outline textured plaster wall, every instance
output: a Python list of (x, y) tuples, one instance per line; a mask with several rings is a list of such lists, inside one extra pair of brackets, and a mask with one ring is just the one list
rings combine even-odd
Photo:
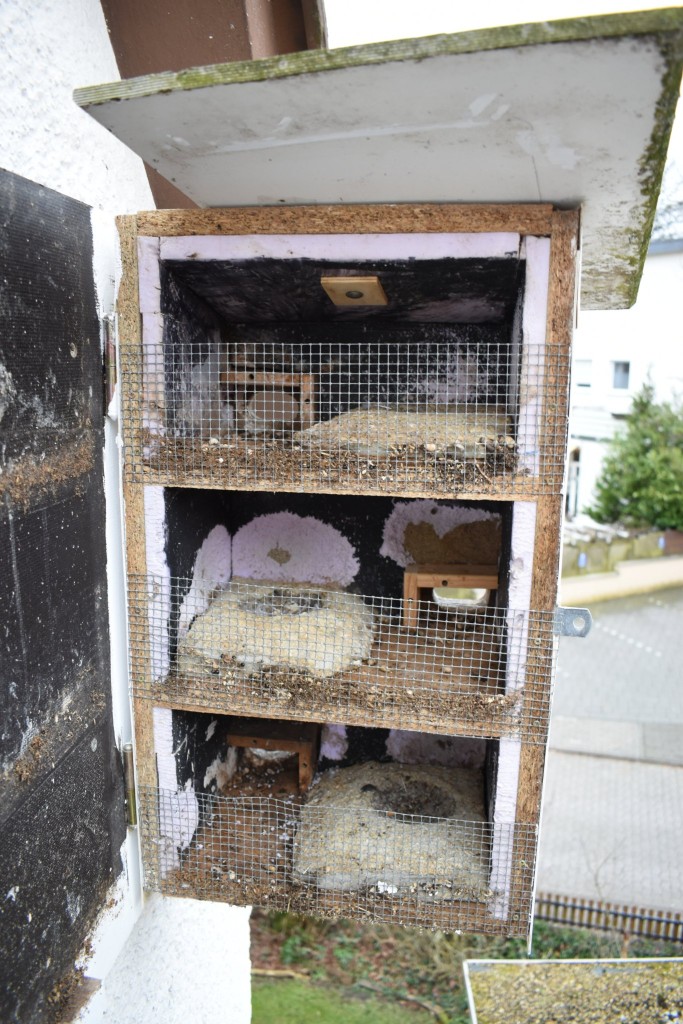
[(154, 207), (141, 161), (87, 116), (71, 101), (73, 88), (95, 81), (107, 81), (119, 78), (100, 4), (92, 0), (4, 0), (0, 5), (0, 35), (3, 40), (3, 56), (0, 65), (0, 87), (3, 98), (3, 131), (0, 137), (0, 163), (3, 167), (80, 200), (98, 210), (122, 213)]

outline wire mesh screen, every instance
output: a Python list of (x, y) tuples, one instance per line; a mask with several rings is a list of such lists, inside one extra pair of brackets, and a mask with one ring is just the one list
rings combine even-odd
[(361, 814), (343, 807), (306, 805), (301, 798), (225, 797), (143, 787), (140, 792), (140, 819), (145, 887), (168, 894), (291, 911), (315, 916), (384, 921), (429, 928), (498, 934), (526, 934), (531, 911), (533, 870), (537, 832), (535, 826), (523, 824), (496, 826), (483, 822), (377, 810)]
[(222, 341), (218, 331), (205, 331), (202, 341), (169, 318), (151, 318), (140, 353), (129, 347), (122, 357), (125, 463), (130, 478), (152, 482), (235, 488), (429, 495), (516, 493), (523, 496), (560, 491), (563, 477), (566, 427), (565, 402), (568, 372), (566, 355), (556, 344), (521, 346), (497, 340), (463, 341), (328, 343), (239, 343)]
[(222, 590), (209, 593), (192, 586), (190, 579), (131, 576), (129, 580), (133, 694), (173, 707), (413, 730), (490, 737), (509, 736), (543, 744), (546, 739), (555, 649), (552, 614), (475, 606), (441, 607), (429, 601), (407, 602), (395, 598), (362, 596), (329, 587), (234, 580)]

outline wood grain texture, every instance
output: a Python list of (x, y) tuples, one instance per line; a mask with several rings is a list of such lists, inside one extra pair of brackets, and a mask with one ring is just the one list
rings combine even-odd
[(137, 247), (137, 218), (134, 214), (115, 218), (118, 231), (122, 271), (117, 298), (116, 308), (119, 325), (119, 333), (126, 333), (139, 334), (139, 297)]
[[(343, 709), (344, 725), (349, 726), (391, 729), (441, 736), (465, 736), (471, 738), (498, 739), (517, 732), (519, 728), (515, 721), (511, 725), (504, 713), (494, 716), (487, 704), (472, 710), (471, 701), (466, 714), (445, 711), (433, 712), (429, 709), (411, 714), (400, 708), (390, 707), (378, 714), (374, 708), (349, 705)], [(339, 705), (331, 699), (326, 705), (323, 697), (313, 709), (304, 709), (300, 704), (293, 710), (283, 701), (271, 701), (265, 693), (249, 699), (242, 693), (222, 699), (211, 693), (205, 699), (197, 695), (178, 696), (176, 688), (160, 686), (155, 689), (153, 698), (144, 697), (140, 700), (153, 707), (211, 715), (239, 714), (245, 718), (277, 713), (285, 720), (318, 722), (338, 720), (340, 713)], [(382, 696), (382, 687), (387, 687), (386, 676), (379, 673), (375, 674), (377, 690), (373, 697)]]
[(256, 386), (301, 387), (304, 382), (310, 383), (313, 378), (312, 374), (277, 372), (251, 371), (236, 371), (231, 370), (220, 373), (220, 379), (223, 383)]
[(159, 784), (158, 778), (154, 740), (153, 715), (154, 707), (149, 701), (139, 700), (134, 700), (133, 705), (135, 739), (136, 785), (157, 788)]
[[(126, 560), (129, 573), (146, 574), (144, 490), (142, 485), (124, 482), (124, 506), (126, 545)], [(135, 698), (133, 702), (133, 711), (135, 742), (136, 772), (138, 785), (158, 787), (153, 726), (153, 703)], [(129, 610), (129, 627), (137, 638), (130, 651), (130, 669), (134, 689), (136, 679), (151, 679), (151, 642), (149, 634), (149, 621), (147, 611), (130, 605)]]
[[(170, 470), (157, 470), (145, 466), (132, 470), (128, 468), (127, 475), (154, 484), (176, 488), (227, 491), (245, 491), (296, 494), (319, 494), (428, 499), (446, 499), (466, 502), (485, 501), (499, 501), (512, 502), (533, 500), (537, 492), (532, 477), (510, 481), (506, 478), (495, 480), (494, 486), (486, 492), (465, 486), (460, 489), (448, 491), (429, 486), (402, 486), (398, 484), (392, 487), (368, 484), (364, 485), (350, 481), (341, 483), (331, 482), (321, 482), (315, 474), (302, 472), (300, 481), (294, 483), (269, 480), (251, 480), (247, 482), (233, 482), (191, 471), (176, 475)], [(531, 483), (528, 489), (524, 489), (523, 485), (527, 478)]]
[[(119, 356), (122, 368), (133, 374), (133, 379), (141, 379), (141, 323), (139, 309), (139, 296), (136, 217), (129, 216), (117, 218), (122, 266), (122, 275), (117, 298), (117, 313), (119, 338), (125, 338), (125, 344), (119, 344)], [(126, 561), (128, 573), (147, 574), (145, 535), (144, 485), (124, 479), (123, 494), (124, 506)], [(148, 701), (136, 699), (133, 704), (137, 784), (158, 787), (153, 729), (153, 705)], [(130, 670), (133, 678), (150, 678), (150, 646), (148, 617), (130, 608), (129, 615), (137, 615), (135, 623), (131, 623), (138, 639), (132, 648)], [(139, 417), (129, 416), (123, 427), (130, 432)]]
[(141, 420), (141, 396), (125, 386), (128, 380), (142, 380), (141, 325), (138, 266), (136, 216), (117, 217), (122, 272), (116, 304), (119, 369), (120, 426), (124, 441), (124, 476), (125, 472), (125, 454), (127, 450), (137, 451), (142, 443), (140, 434)]
[(469, 565), (437, 564), (427, 563), (410, 565), (405, 570), (405, 577), (414, 577), (414, 584), (419, 588), (449, 587), (470, 586), (474, 588), (481, 587), (497, 589), (498, 583), (498, 572), (496, 566), (486, 565)]
[(229, 234), (233, 235), (286, 233), (303, 234), (339, 234), (452, 232), (513, 232), (544, 237), (551, 233), (553, 207), (549, 204), (356, 204), (333, 206), (239, 207), (196, 210), (156, 211), (137, 214), (138, 234), (157, 237)]
[[(565, 424), (561, 436), (566, 447), (569, 383), (569, 365), (575, 310), (576, 280), (576, 261), (579, 225), (579, 212), (575, 211), (554, 211), (550, 253), (550, 272), (547, 329), (547, 345), (559, 347), (561, 359), (552, 361), (546, 372), (559, 375), (544, 389), (545, 399), (543, 422), (547, 427), (551, 417), (557, 417)], [(543, 496), (537, 502), (536, 526), (532, 578), (531, 607), (535, 610), (552, 612), (557, 603), (559, 579), (563, 494)], [(542, 788), (547, 746), (524, 744), (521, 753), (517, 798), (516, 821), (537, 825), (540, 819)], [(551, 683), (550, 679), (544, 680), (541, 658), (534, 664), (535, 655), (552, 640), (529, 631), (528, 661), (533, 667), (527, 685), (532, 687), (531, 700), (535, 699), (533, 691)], [(516, 849), (513, 858), (513, 874), (512, 893), (519, 893), (528, 878), (529, 868)], [(558, 431), (552, 427), (557, 444)], [(519, 913), (519, 908), (513, 908), (512, 913)]]
[(322, 287), (333, 303), (338, 306), (383, 306), (388, 304), (388, 298), (377, 275), (365, 276), (323, 276), (319, 279)]
[[(340, 890), (317, 890), (309, 885), (297, 885), (285, 882), (277, 887), (226, 881), (226, 875), (214, 877), (192, 865), (192, 870), (170, 873), (164, 878), (155, 879), (154, 889), (165, 895), (229, 903), (233, 906), (260, 906), (270, 911), (283, 910), (292, 914), (315, 917), (356, 919), (367, 924), (389, 921), (407, 927), (477, 934), (526, 937), (527, 931), (526, 920), (530, 918), (532, 909), (528, 899), (522, 921), (514, 923), (492, 915), (483, 903), (465, 900), (455, 900), (445, 903), (418, 901), (413, 895), (408, 901), (402, 894), (381, 896), (379, 908), (372, 894), (361, 898), (356, 891)], [(150, 838), (153, 834), (147, 827), (144, 837), (143, 857), (155, 866), (159, 859), (158, 848), (151, 845)], [(245, 828), (240, 836), (248, 839)]]
[(289, 752), (297, 754), (299, 792), (305, 792), (310, 786), (317, 763), (320, 740), (320, 726), (316, 724), (282, 721), (266, 719), (230, 719), (227, 736), (228, 746), (275, 751)]
[[(549, 360), (546, 369), (548, 377), (543, 388), (544, 400), (542, 415), (541, 444), (562, 444), (565, 459), (568, 430), (569, 373), (575, 306), (576, 282), (576, 262), (579, 220), (579, 211), (556, 211), (553, 215), (553, 233), (551, 238), (549, 294), (547, 329), (547, 346), (557, 350), (558, 358)], [(537, 510), (531, 607), (536, 610), (553, 610), (557, 602), (559, 575), (563, 495), (559, 493), (538, 500)]]

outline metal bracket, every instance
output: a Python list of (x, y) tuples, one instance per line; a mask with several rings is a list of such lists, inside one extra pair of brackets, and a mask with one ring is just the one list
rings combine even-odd
[(553, 631), (557, 636), (584, 637), (588, 635), (592, 626), (592, 616), (588, 608), (556, 606), (554, 613)]
[(101, 318), (103, 354), (104, 415), (107, 415), (109, 407), (114, 396), (117, 380), (116, 344), (115, 319), (113, 314)]
[(126, 806), (126, 817), (128, 827), (135, 827), (137, 824), (137, 811), (135, 777), (135, 769), (132, 743), (123, 744), (122, 753), (125, 792)]

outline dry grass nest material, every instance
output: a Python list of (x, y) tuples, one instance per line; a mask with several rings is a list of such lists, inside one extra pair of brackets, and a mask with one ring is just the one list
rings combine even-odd
[(178, 672), (185, 674), (219, 674), (226, 665), (234, 664), (248, 674), (279, 666), (309, 672), (320, 678), (325, 678), (361, 662), (369, 656), (373, 641), (373, 613), (360, 596), (327, 587), (313, 589), (308, 585), (269, 583), (246, 585), (236, 579), (215, 598), (207, 611), (196, 618), (185, 637), (180, 640), (178, 651)]
[(334, 445), (366, 455), (390, 454), (398, 451), (423, 449), (427, 453), (444, 453), (450, 450), (466, 458), (486, 457), (488, 444), (501, 442), (503, 447), (515, 451), (515, 439), (508, 434), (508, 419), (504, 411), (495, 406), (485, 406), (480, 409), (473, 409), (469, 407), (431, 408), (425, 411), (398, 407), (373, 406), (357, 408), (295, 434), (295, 440), (307, 445)]
[(380, 491), (391, 490), (396, 483), (421, 487), (426, 484), (450, 491), (467, 486), (487, 486), (495, 475), (514, 473), (517, 469), (517, 443), (509, 431), (507, 416), (496, 406), (487, 406), (478, 411), (453, 409), (419, 413), (378, 407), (356, 409), (284, 438), (249, 438), (236, 433), (207, 436), (169, 437), (142, 429), (132, 451), (127, 450), (127, 471), (134, 479), (144, 466), (148, 477), (180, 474), (195, 481), (221, 479), (233, 486), (243, 481), (262, 486), (264, 481), (285, 481), (327, 484), (354, 482)]
[(640, 1024), (680, 1020), (683, 1016), (683, 964), (674, 961), (624, 962), (584, 963), (502, 963), (470, 966), (470, 983), (480, 1024), (549, 1024), (603, 1024), (606, 1020), (630, 1024)]
[(325, 773), (301, 810), (301, 820), (294, 846), (293, 880), (315, 884), (319, 889), (356, 890), (372, 885), (381, 893), (397, 894), (404, 891), (428, 902), (470, 899), (483, 901), (490, 897), (487, 865), (478, 828), (485, 820), (480, 772), (468, 769), (454, 770), (438, 766), (368, 763)]
[[(417, 632), (405, 629), (400, 622), (379, 613), (376, 603), (372, 608), (372, 646), (366, 655), (325, 678), (307, 666), (239, 660), (221, 649), (220, 637), (212, 636), (212, 644), (198, 643), (194, 630), (180, 644), (179, 659), (168, 679), (154, 687), (140, 687), (138, 694), (206, 708), (223, 705), (228, 693), (232, 712), (275, 714), (315, 721), (342, 721), (363, 725), (376, 720), (395, 728), (437, 731), (468, 729), (472, 735), (490, 735), (498, 729), (513, 734), (526, 725), (522, 692), (503, 693), (503, 672), (497, 635), (492, 633), (484, 610), (472, 609), (465, 616), (422, 620)], [(371, 610), (366, 604), (363, 617)]]

